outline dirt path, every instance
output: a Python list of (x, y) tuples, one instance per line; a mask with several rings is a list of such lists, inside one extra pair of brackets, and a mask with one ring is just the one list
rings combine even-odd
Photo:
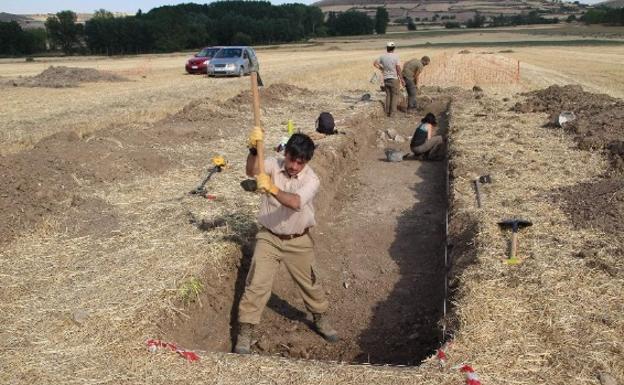
[[(444, 220), (446, 201), (444, 162), (407, 161), (396, 163), (385, 162), (382, 149), (366, 145), (358, 154), (358, 170), (339, 187), (329, 215), (320, 218), (314, 234), (323, 282), (331, 302), (330, 317), (343, 340), (335, 345), (326, 343), (309, 329), (310, 321), (289, 277), (281, 270), (274, 286), (274, 292), (259, 328), (257, 348), (259, 352), (306, 358), (352, 362), (415, 364), (428, 355), (440, 337), (436, 321), (441, 317), (443, 302), (443, 262)], [(415, 119), (402, 116), (393, 120), (381, 119), (374, 122), (378, 129), (394, 128), (404, 135), (410, 135)]]

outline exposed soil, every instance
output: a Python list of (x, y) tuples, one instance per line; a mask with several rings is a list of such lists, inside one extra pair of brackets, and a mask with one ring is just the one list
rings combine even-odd
[[(107, 210), (101, 201), (87, 200), (80, 197), (78, 191), (81, 185), (88, 185), (126, 180), (140, 173), (158, 174), (176, 163), (163, 154), (149, 148), (149, 143), (145, 143), (143, 148), (124, 146), (122, 136), (94, 136), (82, 138), (73, 132), (62, 132), (41, 140), (33, 149), (0, 158), (0, 216), (4, 219), (0, 224), (0, 244), (9, 240), (24, 231), (35, 227), (46, 218), (62, 215), (76, 216), (71, 210), (83, 212), (102, 213), (105, 217)], [(101, 130), (97, 135), (111, 135), (110, 130)], [(71, 227), (78, 229), (75, 221)], [(87, 216), (86, 220), (94, 216)]]
[[(260, 88), (259, 93), (263, 106), (270, 106), (278, 103), (287, 101), (291, 104), (296, 103), (297, 99), (309, 97), (313, 95), (312, 91), (305, 88), (301, 88), (293, 85), (281, 83), (277, 83), (269, 86)], [(251, 91), (245, 91), (225, 102), (226, 105), (247, 106), (252, 103), (252, 96)]]
[(572, 135), (578, 143), (580, 149), (589, 150), (597, 150), (604, 149), (609, 152), (614, 168), (620, 171), (624, 171), (624, 141), (624, 100), (618, 99), (605, 94), (595, 94), (583, 91), (582, 87), (577, 85), (570, 85), (562, 86), (554, 85), (545, 89), (526, 93), (527, 99), (516, 104), (513, 109), (519, 112), (544, 112), (550, 115), (548, 125), (557, 126), (557, 118), (562, 111), (572, 111), (576, 116), (576, 120), (565, 124), (564, 129)]
[(607, 95), (587, 93), (579, 85), (558, 86), (554, 85), (544, 89), (524, 94), (528, 99), (515, 105), (514, 110), (522, 112), (546, 112), (551, 116), (547, 125), (558, 128), (557, 119), (561, 111), (572, 111), (576, 117), (574, 121), (564, 124), (564, 130), (575, 138), (580, 149), (590, 151), (605, 151), (611, 162), (611, 167), (608, 173), (595, 182), (581, 184), (563, 189), (557, 194), (565, 211), (569, 214), (576, 226), (581, 227), (597, 228), (615, 235), (622, 234), (624, 227), (623, 217), (624, 209), (624, 101)]
[[(138, 174), (158, 174), (178, 164), (166, 149), (172, 145), (232, 137), (246, 126), (235, 122), (246, 117), (238, 111), (238, 106), (220, 106), (222, 113), (210, 113), (207, 109), (213, 108), (208, 102), (190, 102), (180, 113), (145, 129), (128, 129), (124, 127), (111, 127), (83, 136), (73, 132), (62, 132), (40, 140), (32, 149), (0, 158), (0, 216), (4, 219), (0, 224), (0, 244), (9, 241), (21, 233), (39, 225), (47, 219), (61, 216), (72, 219), (58, 219), (67, 230), (79, 233), (88, 232), (91, 221), (96, 226), (96, 213), (108, 218), (99, 223), (103, 230), (97, 233), (102, 235), (108, 227), (113, 228), (116, 220), (111, 209), (102, 206), (105, 202), (83, 199), (79, 192), (81, 186), (102, 183), (112, 183), (132, 179)], [(222, 129), (225, 117), (231, 117), (228, 129)], [(195, 124), (200, 119), (204, 124)]]
[(77, 87), (80, 83), (95, 82), (112, 82), (127, 81), (127, 79), (115, 74), (90, 68), (79, 68), (60, 66), (51, 66), (39, 74), (32, 77), (22, 77), (8, 82), (7, 85), (19, 87), (37, 87), (58, 88)]
[[(443, 312), (444, 294), (444, 226), (446, 201), (445, 162), (406, 161), (397, 163), (386, 162), (383, 150), (375, 147), (376, 130), (394, 129), (405, 137), (411, 135), (418, 117), (401, 115), (393, 119), (371, 117), (347, 123), (361, 134), (356, 138), (347, 137), (342, 147), (336, 148), (321, 141), (312, 164), (323, 182), (323, 188), (317, 200), (317, 219), (319, 224), (313, 231), (322, 281), (331, 303), (330, 319), (341, 335), (341, 342), (334, 344), (327, 343), (311, 329), (311, 320), (286, 271), (280, 271), (275, 281), (273, 294), (256, 333), (254, 353), (313, 359), (413, 365), (431, 354), (442, 338), (439, 322)], [(234, 260), (218, 275), (231, 277), (223, 286), (208, 288), (200, 301), (201, 305), (192, 305), (187, 314), (191, 317), (178, 319), (175, 326), (168, 322), (162, 325), (165, 338), (176, 341), (187, 348), (229, 352), (236, 333), (236, 313), (253, 248), (252, 244), (241, 238), (242, 252), (240, 263)], [(438, 114), (444, 127), (448, 101), (442, 98), (423, 107)], [(206, 272), (208, 284), (219, 281)], [(407, 148), (407, 143), (395, 143), (395, 147)]]
[(624, 234), (624, 178), (621, 174), (612, 178), (605, 178), (593, 183), (582, 183), (560, 191), (560, 196), (565, 210), (570, 216), (575, 224), (580, 227), (595, 228), (616, 235)]

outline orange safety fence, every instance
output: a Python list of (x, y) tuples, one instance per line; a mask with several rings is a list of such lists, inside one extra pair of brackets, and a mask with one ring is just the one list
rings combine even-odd
[(520, 61), (503, 55), (483, 53), (444, 53), (431, 57), (431, 63), (424, 69), (419, 78), (419, 85), (448, 87), (452, 86), (469, 87), (476, 85), (503, 85), (518, 84), (520, 81)]

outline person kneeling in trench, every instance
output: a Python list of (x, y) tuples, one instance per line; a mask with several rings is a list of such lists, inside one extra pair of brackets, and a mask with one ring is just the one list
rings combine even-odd
[[(338, 341), (338, 334), (331, 326), (324, 315), (329, 307), (324, 291), (318, 280), (313, 242), (308, 230), (316, 224), (312, 202), (320, 187), (320, 180), (307, 163), (312, 159), (315, 147), (311, 138), (303, 134), (293, 134), (285, 146), (285, 159), (269, 158), (265, 160), (265, 173), (256, 176), (258, 190), (264, 193), (261, 203), (258, 220), (262, 227), (256, 236), (256, 244), (247, 279), (245, 291), (239, 305), (239, 331), (234, 351), (240, 354), (251, 354), (251, 344), (254, 327), (260, 322), (262, 312), (270, 298), (274, 276), (282, 262), (296, 284), (308, 311), (312, 313), (315, 327), (318, 333), (330, 342)], [(249, 136), (250, 153), (247, 159), (246, 172), (249, 177), (259, 173), (255, 148), (258, 140), (263, 140), (262, 128), (256, 127)]]
[(441, 135), (436, 135), (437, 127), (437, 121), (435, 116), (431, 113), (427, 113), (415, 131), (410, 144), (410, 148), (417, 159), (426, 160), (440, 160), (444, 159), (444, 140)]

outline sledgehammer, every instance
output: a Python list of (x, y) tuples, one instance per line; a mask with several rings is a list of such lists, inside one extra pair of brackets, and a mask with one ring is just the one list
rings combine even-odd
[(532, 222), (524, 219), (517, 219), (507, 219), (497, 223), (503, 229), (507, 229), (511, 228), (512, 232), (512, 236), (510, 252), (510, 257), (504, 262), (507, 264), (517, 264), (520, 262), (517, 257), (517, 233), (519, 229), (533, 225)]

